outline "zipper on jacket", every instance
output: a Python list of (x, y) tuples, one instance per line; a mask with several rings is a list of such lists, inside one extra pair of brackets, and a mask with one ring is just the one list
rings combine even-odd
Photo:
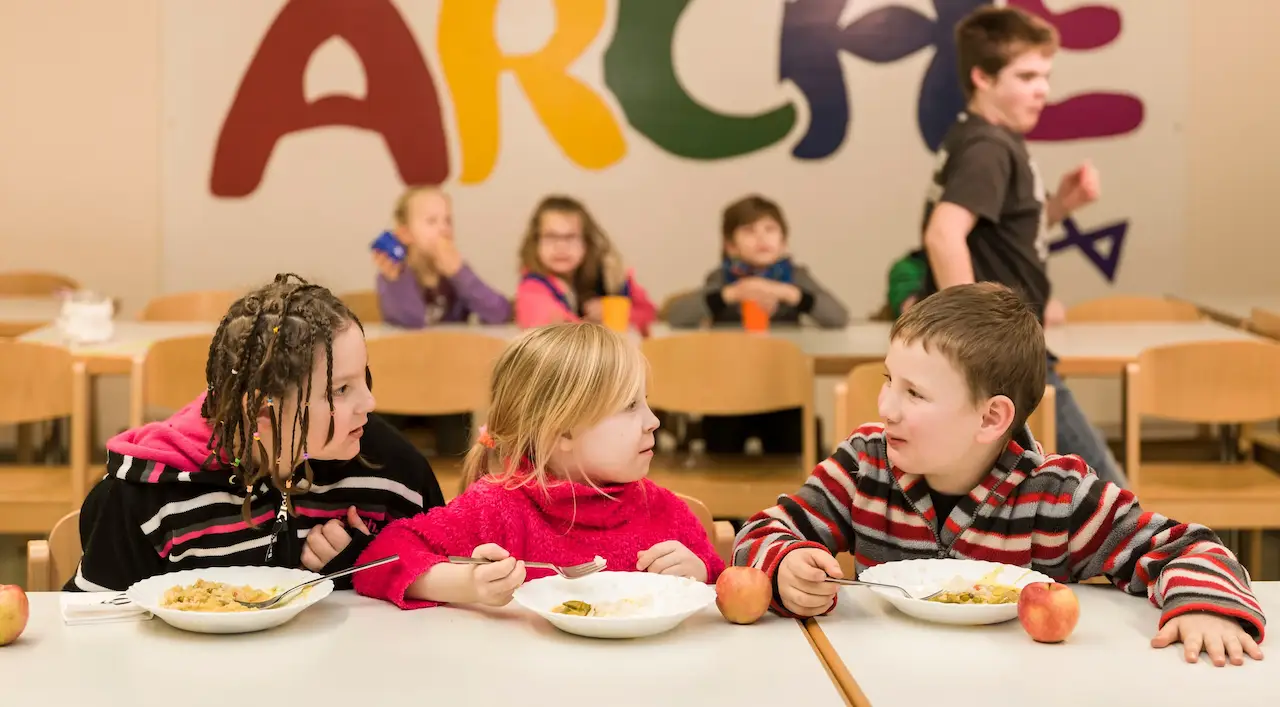
[[(951, 548), (958, 539), (976, 522), (979, 513), (987, 504), (992, 494), (1000, 484), (995, 484), (987, 493), (975, 509), (969, 522), (957, 532), (951, 544), (944, 547), (940, 536), (939, 527), (946, 522), (945, 518), (939, 519), (939, 523), (930, 523), (925, 519), (935, 541), (935, 545), (939, 548), (935, 554), (938, 559), (945, 559), (949, 557)], [(923, 514), (902, 487), (892, 471), (892, 466), (887, 460), (886, 454), (886, 468), (889, 472), (891, 478), (906, 502), (917, 515), (924, 519)], [(934, 516), (937, 517), (936, 507)], [(921, 483), (928, 483), (923, 479)]]
[[(270, 565), (274, 554), (274, 550), (281, 533), (287, 531), (288, 527), (288, 496), (287, 492), (281, 492), (281, 502), (274, 521), (272, 528), (265, 559), (266, 564)], [(292, 487), (292, 479), (286, 480), (286, 490)]]

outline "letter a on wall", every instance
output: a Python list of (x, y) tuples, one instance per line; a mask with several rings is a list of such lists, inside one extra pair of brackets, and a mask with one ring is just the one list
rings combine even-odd
[[(243, 78), (229, 110), (216, 144), (210, 183), (211, 192), (218, 197), (244, 197), (258, 189), (276, 143), (285, 135), (324, 126), (347, 126), (381, 133), (402, 180), (409, 184), (439, 184), (448, 176), (449, 162), (441, 111), (433, 78), (404, 20), (389, 0), (308, 0), (287, 2), (264, 37)], [(304, 92), (304, 76), (311, 57), (323, 43), (335, 36), (344, 39), (362, 61), (366, 76), (367, 94), (363, 100), (348, 96), (326, 96), (308, 104)]]

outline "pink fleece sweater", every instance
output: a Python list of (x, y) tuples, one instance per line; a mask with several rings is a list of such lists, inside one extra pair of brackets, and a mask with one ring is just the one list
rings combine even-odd
[[(385, 599), (407, 610), (436, 604), (405, 597), (405, 592), (412, 583), (448, 555), (470, 556), (476, 546), (495, 542), (519, 559), (567, 566), (590, 561), (598, 554), (606, 560), (609, 571), (637, 571), (638, 554), (663, 541), (677, 540), (705, 562), (709, 582), (714, 582), (724, 567), (701, 523), (678, 496), (646, 479), (632, 483), (602, 487), (613, 499), (602, 495), (589, 486), (564, 481), (544, 489), (532, 483), (518, 489), (507, 489), (491, 480), (479, 480), (449, 504), (387, 526), (364, 551), (358, 564), (397, 553), (400, 561), (354, 574), (354, 586), (359, 594)], [(528, 580), (550, 575), (550, 570), (528, 569)]]

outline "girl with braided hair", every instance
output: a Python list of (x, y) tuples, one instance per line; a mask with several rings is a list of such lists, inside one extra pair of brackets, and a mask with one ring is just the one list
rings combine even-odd
[(362, 326), (346, 306), (328, 290), (291, 275), (280, 275), (270, 284), (249, 293), (231, 306), (213, 337), (206, 366), (207, 391), (167, 420), (124, 432), (108, 442), (107, 473), (86, 498), (79, 518), (84, 556), (66, 591), (119, 591), (146, 577), (175, 571), (216, 566), (261, 565), (300, 567), (326, 573), (351, 566), (379, 529), (397, 518), (409, 517), (444, 503), (441, 491), (427, 460), (373, 411), (375, 406)]

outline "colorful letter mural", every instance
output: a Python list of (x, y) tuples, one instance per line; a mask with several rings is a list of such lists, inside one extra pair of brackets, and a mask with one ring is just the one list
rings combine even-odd
[[(229, 106), (213, 155), (209, 191), (219, 198), (247, 197), (259, 187), (275, 147), (284, 135), (326, 126), (346, 126), (380, 133), (403, 182), (439, 184), (452, 177), (465, 184), (484, 183), (498, 165), (502, 142), (501, 77), (513, 75), (548, 136), (575, 165), (588, 170), (606, 169), (626, 157), (629, 139), (645, 139), (672, 156), (697, 161), (732, 159), (771, 147), (792, 135), (801, 111), (787, 102), (753, 115), (724, 114), (705, 106), (680, 83), (673, 50), (676, 28), (692, 0), (616, 0), (616, 26), (603, 56), (604, 86), (593, 86), (570, 74), (570, 67), (606, 29), (607, 0), (554, 0), (555, 28), (546, 44), (533, 54), (505, 55), (495, 34), (499, 0), (440, 0), (437, 35), (439, 73), (429, 66), (406, 23), (390, 0), (286, 2), (261, 41)], [(923, 146), (933, 152), (965, 103), (959, 82), (954, 27), (962, 17), (994, 0), (933, 0), (934, 18), (902, 5), (883, 6), (841, 24), (849, 0), (790, 0), (782, 5), (777, 81), (793, 84), (806, 104), (808, 123), (789, 151), (796, 160), (830, 159), (845, 144), (861, 96), (850, 96), (841, 57), (844, 53), (877, 65), (899, 62), (924, 50), (933, 55), (920, 81), (914, 121)], [(1144, 120), (1143, 100), (1129, 93), (1108, 89), (1075, 94), (1047, 107), (1029, 140), (1061, 141), (1122, 136), (1134, 132)], [(1064, 52), (1087, 51), (1108, 46), (1121, 35), (1121, 13), (1095, 4), (1054, 12), (1041, 0), (1006, 0), (1044, 18), (1058, 28)], [(312, 53), (334, 36), (346, 41), (363, 65), (368, 89), (365, 98), (333, 95), (307, 102), (302, 85)], [(1073, 221), (1066, 221), (1067, 234), (1053, 249), (1079, 247), (1110, 280), (1114, 278), (1127, 221), (1083, 235)], [(450, 163), (446, 122), (436, 90), (449, 91), (459, 166)], [(1097, 237), (1111, 237), (1113, 247), (1105, 259), (1093, 249)]]

